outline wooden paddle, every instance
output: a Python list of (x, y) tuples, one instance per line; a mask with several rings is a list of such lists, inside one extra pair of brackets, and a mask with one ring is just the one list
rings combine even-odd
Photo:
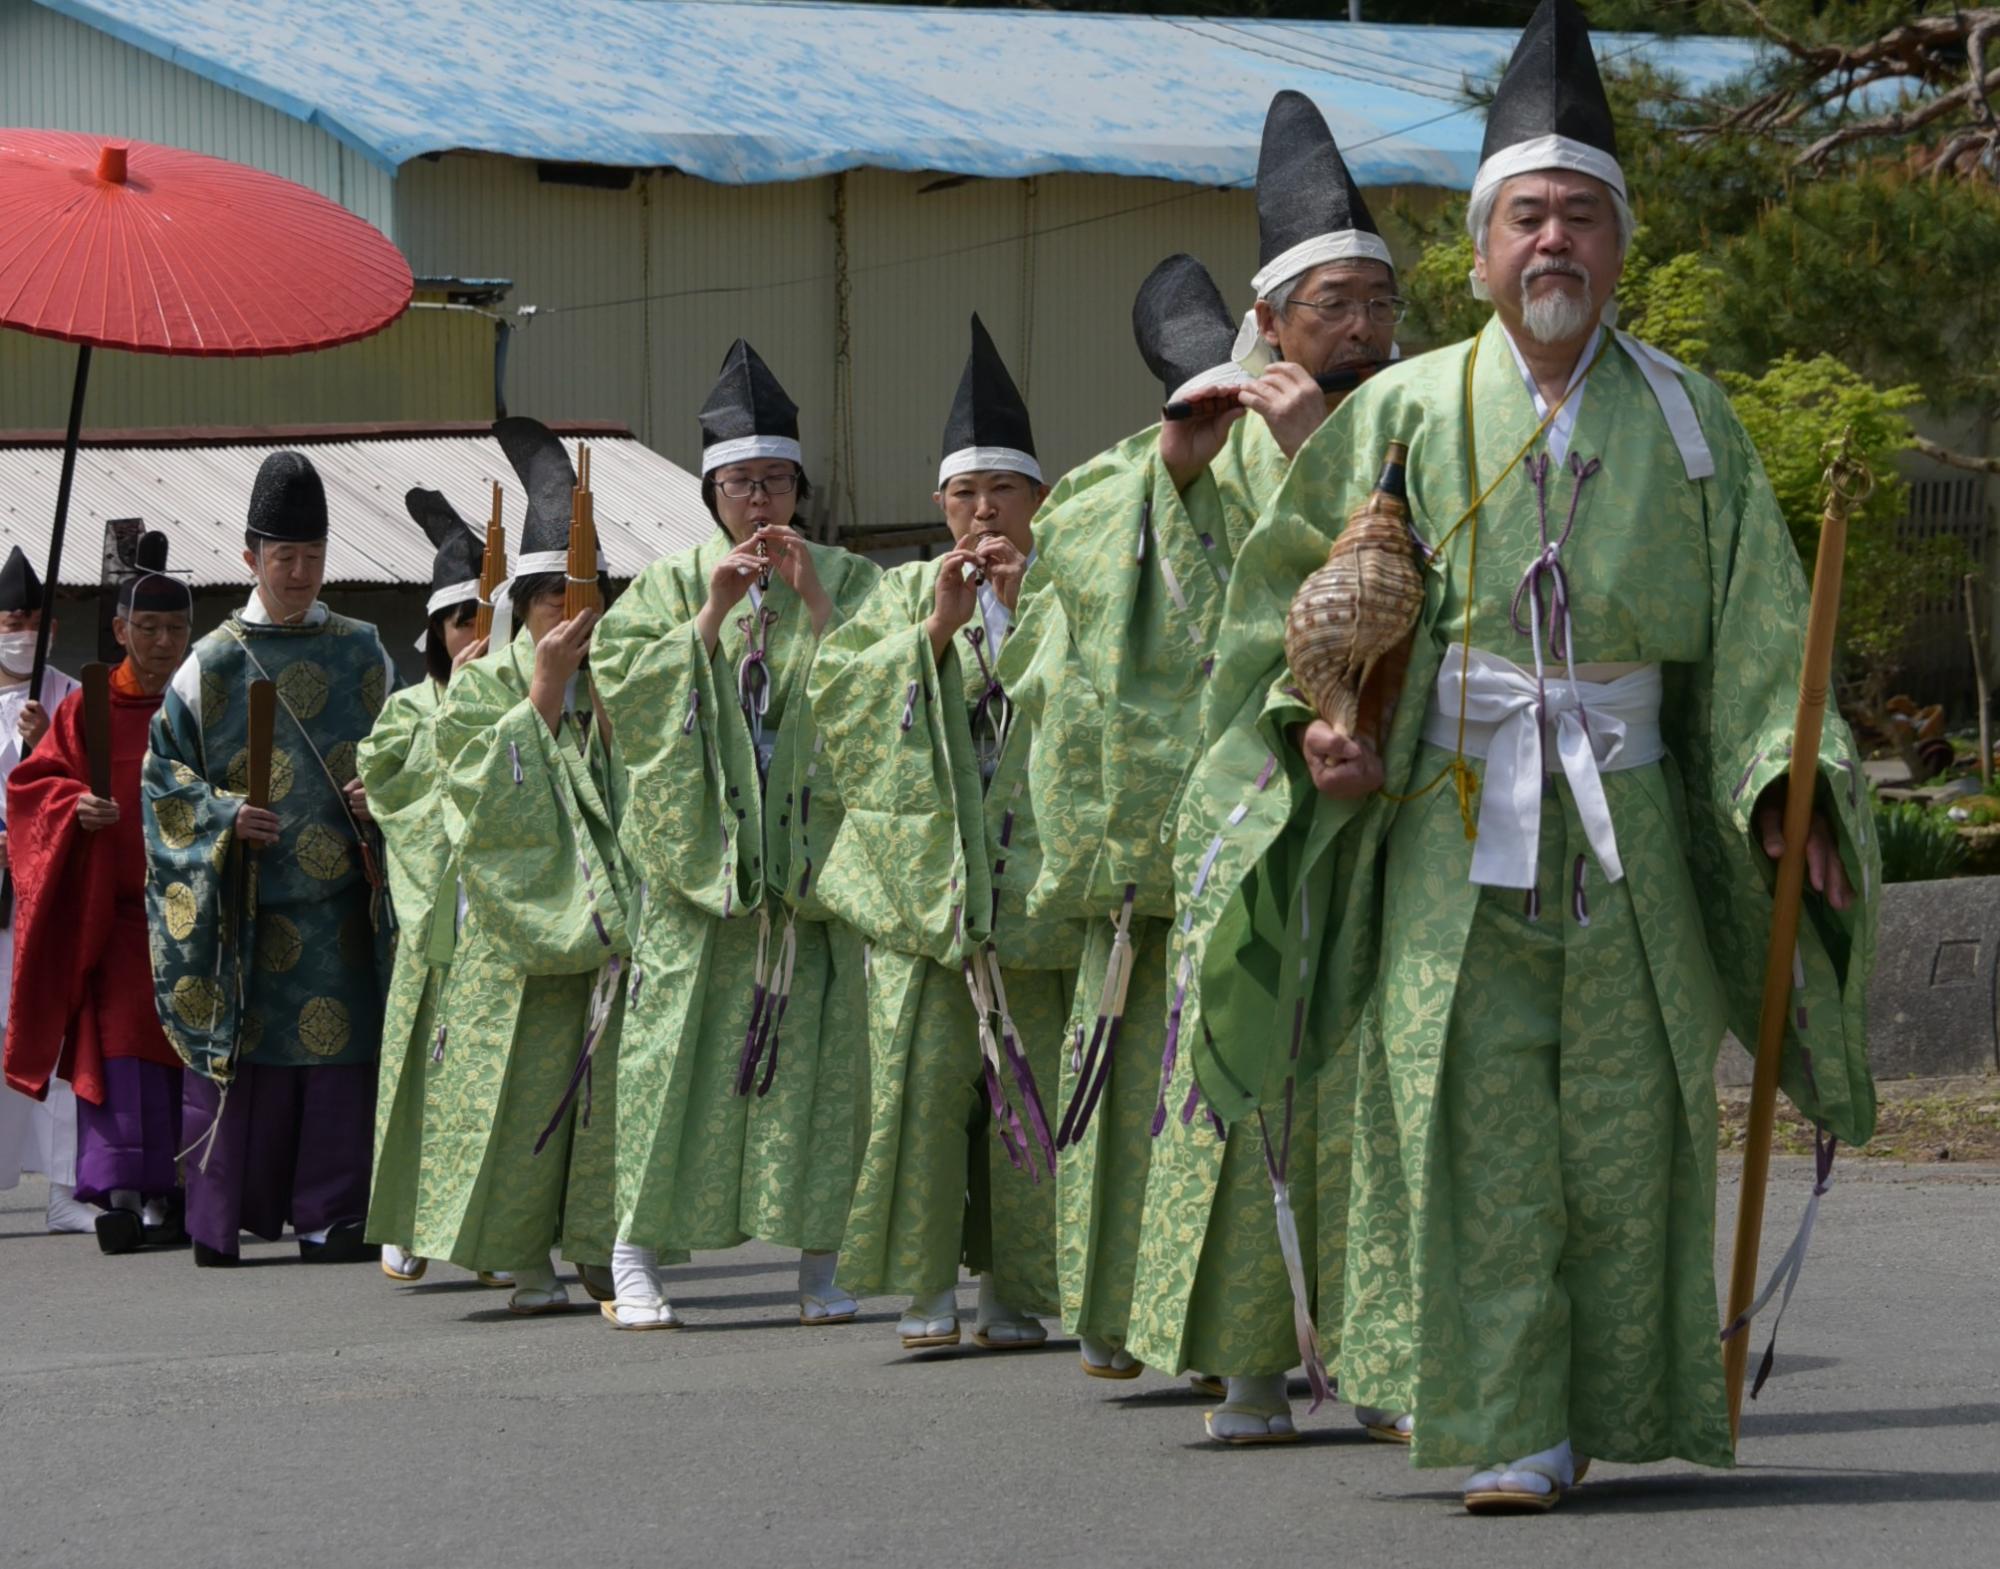
[(83, 708), (83, 733), (91, 793), (100, 799), (111, 799), (111, 712), (110, 691), (111, 667), (105, 663), (93, 662), (82, 667), (80, 674)]
[(276, 699), (275, 684), (268, 680), (257, 680), (250, 683), (248, 691), (247, 778), (246, 802), (263, 810), (269, 806)]
[(1725, 1374), (1733, 1441), (1739, 1433), (1751, 1326), (1744, 1320), (1754, 1296), (1783, 1042), (1792, 1005), (1793, 964), (1799, 927), (1820, 744), (1837, 625), (1849, 511), (1864, 504), (1874, 485), (1866, 463), (1853, 453), (1851, 428), (1828, 447), (1824, 480), (1827, 490), (1814, 574), (1783, 822), (1784, 848), (1778, 864), (1738, 1210), (1726, 1325), (1735, 1327), (1725, 1341)]

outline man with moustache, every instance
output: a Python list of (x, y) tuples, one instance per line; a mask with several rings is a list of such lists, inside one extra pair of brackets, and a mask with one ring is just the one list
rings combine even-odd
[[(1755, 451), (1719, 388), (1606, 322), (1632, 225), (1609, 107), (1575, 0), (1542, 0), (1498, 88), (1468, 209), (1477, 288), (1496, 313), (1478, 337), (1374, 378), (1305, 447), (1237, 563), (1212, 699), (1211, 744), (1182, 807), (1183, 881), (1198, 960), (1197, 1014), (1246, 971), (1282, 976), (1298, 993), (1304, 1053), (1220, 1027), (1194, 1047), (1199, 1084), (1226, 1117), (1246, 1116), (1288, 1076), (1351, 1044), (1357, 1078), (1341, 1385), (1352, 1400), (1414, 1414), (1414, 1464), (1469, 1467), (1464, 1506), (1477, 1514), (1554, 1508), (1591, 1460), (1732, 1462), (1713, 1275), (1717, 1116), (1712, 1070), (1724, 1026), (1755, 1032), (1807, 598), (1801, 566)], [(1865, 1058), (1865, 998), (1878, 867), (1851, 737), (1837, 720), (1826, 725), (1783, 1085), (1805, 1114), (1842, 1142), (1868, 1138), (1875, 1109)], [(1303, 701), (1283, 658), (1285, 608), (1378, 473), (1391, 442), (1407, 445), (1407, 498), (1428, 561), (1407, 673), (1377, 733), (1339, 735)]]

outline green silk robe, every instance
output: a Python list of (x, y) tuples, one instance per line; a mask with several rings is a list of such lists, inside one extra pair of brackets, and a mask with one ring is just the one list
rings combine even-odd
[[(1185, 778), (1199, 756), (1200, 705), (1233, 551), (1249, 529), (1256, 492), (1274, 489), (1285, 462), (1260, 419), (1232, 426), (1230, 446), (1181, 496), (1158, 459), (1158, 426), (1136, 434), (1063, 477), (1037, 517), (1037, 553), (1017, 634), (1003, 657), (1003, 676), (1014, 662), (1051, 664), (1059, 678), (1042, 683), (1007, 682), (1017, 693), (1015, 726), (1030, 746), (1026, 768), (1043, 850), (1039, 877), (1026, 898), (1030, 912), (1087, 923), (1068, 1036), (1086, 1043), (1106, 1035), (1104, 985), (1127, 888), (1132, 891), (1131, 975), (1106, 1080), (1093, 1115), (1062, 1155), (1059, 1187), (1061, 1280), (1065, 1328), (1116, 1345), (1128, 1339), (1156, 1122), (1164, 1133), (1159, 1077), (1170, 1026), (1175, 962), (1172, 824)], [(1054, 1115), (1060, 1117), (1077, 1100), (1082, 1073), (1069, 1054)], [(1247, 1264), (1254, 1275), (1268, 1262), (1268, 1249), (1254, 1247)]]
[[(813, 716), (847, 815), (820, 877), (821, 897), (870, 942), (868, 1004), (872, 1121), (843, 1252), (843, 1280), (852, 1291), (927, 1293), (951, 1284), (959, 1264), (992, 1274), (1003, 1302), (1021, 1312), (1057, 1312), (1055, 1185), (1022, 1081), (1031, 1078), (1049, 1115), (1082, 932), (1072, 920), (1029, 917), (1024, 897), (1037, 878), (1041, 851), (1026, 778), (1027, 746), (1009, 729), (1001, 743), (978, 710), (989, 684), (967, 634), (985, 626), (978, 614), (937, 661), (923, 624), (933, 604), (938, 562), (909, 563), (887, 572), (862, 610), (824, 641), (808, 680)], [(1050, 672), (1015, 668), (1009, 634), (998, 667), (1022, 688), (1046, 680)], [(1007, 1010), (984, 1010), (984, 992), (997, 968)], [(1002, 1064), (989, 1079), (981, 1028), (988, 1029)], [(993, 777), (982, 782), (980, 732)], [(973, 1002), (968, 971), (982, 986), (981, 1006)], [(1007, 1049), (1009, 1036), (1025, 1061), (1025, 1075)], [(992, 1109), (996, 1086), (1006, 1098), (997, 1116)]]
[[(1242, 554), (1229, 594), (1203, 758), (1183, 801), (1177, 867), (1199, 965), (1187, 1012), (1211, 1026), (1191, 1055), (1204, 1094), (1228, 1118), (1242, 1117), (1330, 1055), (1358, 1077), (1340, 1379), (1349, 1399), (1416, 1415), (1415, 1463), (1485, 1465), (1571, 1437), (1581, 1455), (1635, 1462), (1675, 1455), (1714, 1465), (1730, 1461), (1713, 1272), (1717, 1118), (1712, 1070), (1725, 1023), (1755, 1039), (1772, 873), (1749, 819), (1759, 793), (1787, 769), (1807, 597), (1804, 576), (1755, 451), (1717, 387), (1692, 372), (1682, 378), (1717, 472), (1690, 480), (1654, 394), (1627, 347), (1610, 348), (1584, 384), (1570, 451), (1600, 461), (1564, 550), (1575, 661), (1661, 663), (1666, 759), (1602, 776), (1625, 877), (1610, 883), (1581, 835), (1569, 782), (1555, 777), (1543, 795), (1539, 912), (1519, 890), (1473, 886), (1466, 828), (1450, 781), (1426, 790), (1452, 756), (1421, 737), (1442, 657), (1472, 616), (1471, 642), (1532, 668), (1532, 645), (1509, 624), (1517, 585), (1541, 551), (1534, 484), (1510, 470), (1480, 512), (1478, 582), (1468, 585), (1471, 533), (1462, 529), (1432, 562), (1407, 679), (1384, 741), (1387, 794), (1346, 803), (1317, 796), (1286, 732), (1310, 716), (1283, 667), (1284, 608), (1373, 481), (1389, 441), (1409, 442), (1409, 494), (1417, 532), (1435, 544), (1528, 443), (1538, 418), (1496, 319), (1475, 339), (1382, 373), (1311, 440)], [(1843, 916), (1809, 896), (1783, 1081), (1790, 1098), (1847, 1143), (1866, 1140), (1875, 1121), (1863, 1012), (1879, 869), (1851, 737), (1830, 718), (1820, 752), (1821, 793), (1861, 904)], [(1460, 1156), (1549, 1145), (1557, 1130), (1528, 1111), (1546, 1092), (1489, 1055), (1496, 1047), (1558, 1041), (1561, 1170), (1493, 1171), (1482, 1189)], [(1510, 1301), (1548, 1327), (1533, 1357), (1496, 1354), (1517, 1328), (1489, 1304)], [(1565, 1230), (1610, 1229), (1597, 1258), (1541, 1255)], [(1660, 1076), (1645, 1097), (1590, 1088), (1604, 1066)], [(1571, 503), (1574, 474), (1564, 467), (1549, 484), (1552, 535)]]
[(357, 769), (384, 840), (386, 871), (399, 933), (384, 1018), (377, 1098), (375, 1160), (368, 1219), (367, 1240), (409, 1247), (415, 1224), (416, 1182), (423, 1122), (425, 1067), (431, 1048), (436, 1001), (444, 975), (428, 963), (429, 922), (450, 860), (445, 793), (438, 788), (434, 725), (442, 689), (429, 679), (391, 695), (357, 753)]
[[(609, 800), (616, 788), (618, 759), (574, 712), (555, 735), (528, 699), (535, 647), (524, 627), (510, 644), (457, 670), (433, 723), (440, 817), (449, 830), (450, 856), (430, 910), (428, 958), (437, 969), (437, 1026), (427, 1044), (411, 1250), (487, 1272), (541, 1264), (560, 1236), (566, 1256), (583, 1263), (607, 1264), (611, 1245), (617, 1064), (634, 896), (617, 844)], [(573, 1105), (563, 1104), (589, 1037), (596, 1047)]]
[[(769, 781), (761, 786), (751, 724), (738, 697), (752, 599), (740, 601), (709, 654), (693, 624), (707, 598), (709, 573), (730, 547), (721, 534), (698, 547), (652, 564), (630, 586), (594, 634), (592, 659), (599, 695), (614, 723), (626, 775), (615, 801), (622, 843), (641, 892), (632, 997), (620, 1054), (618, 1173), (620, 1240), (661, 1248), (725, 1248), (751, 1237), (815, 1252), (839, 1247), (866, 1125), (867, 1071), (860, 941), (820, 903), (816, 874), (839, 830), (839, 804), (803, 714), (802, 684), (817, 642), (806, 607), (776, 575), (763, 595)], [(789, 1002), (756, 1065), (749, 1094), (736, 1094), (737, 1073), (761, 998), (760, 946), (776, 956), (790, 926), (796, 946)], [(865, 557), (811, 545), (815, 569), (834, 606), (830, 628), (859, 608), (879, 574)]]
[[(338, 789), (355, 775), (355, 755), (388, 695), (389, 666), (373, 626), (323, 611), (302, 625), (280, 626), (238, 613), (196, 643), (156, 714), (143, 775), (149, 871), (148, 901), (157, 1006), (167, 1037), (189, 1066), (220, 1083), (230, 1082), (237, 1062), (286, 1067), (371, 1063), (378, 1051), (393, 926), (382, 900), (372, 895), (359, 843)], [(249, 856), (235, 841), (234, 823), (247, 785), (248, 689), (267, 675), (281, 696), (274, 722), (270, 806), (281, 822), (280, 841)]]

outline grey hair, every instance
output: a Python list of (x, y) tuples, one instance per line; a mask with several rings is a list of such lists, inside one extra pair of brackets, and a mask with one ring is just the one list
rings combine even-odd
[[(1483, 256), (1486, 252), (1486, 238), (1499, 194), (1507, 182), (1502, 180), (1475, 196), (1468, 205), (1466, 216), (1467, 230), (1474, 244), (1476, 254)], [(1614, 210), (1621, 256), (1628, 250), (1636, 227), (1636, 222), (1627, 199), (1614, 188), (1607, 186)]]
[[(1325, 263), (1317, 263), (1287, 278), (1258, 296), (1261, 301), (1269, 305), (1274, 315), (1283, 317), (1298, 286), (1309, 273)], [(1393, 264), (1379, 262), (1379, 258), (1365, 257), (1346, 258), (1356, 262), (1376, 261), (1388, 270), (1391, 286), (1395, 287), (1395, 270)]]

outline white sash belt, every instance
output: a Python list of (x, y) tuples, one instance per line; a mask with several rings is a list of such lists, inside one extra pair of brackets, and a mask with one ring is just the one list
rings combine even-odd
[(1544, 778), (1559, 768), (1571, 787), (1588, 842), (1608, 880), (1620, 880), (1623, 870), (1600, 773), (1654, 764), (1666, 754), (1658, 719), (1663, 695), (1660, 666), (1651, 664), (1605, 684), (1552, 676), (1545, 682), (1546, 710), (1537, 724), (1538, 686), (1535, 673), (1489, 651), (1473, 648), (1467, 675), (1462, 647), (1454, 645), (1446, 654), (1425, 719), (1424, 740), (1447, 751), (1458, 748), (1460, 707), (1465, 713), (1464, 752), (1486, 761), (1470, 880), (1479, 885), (1526, 889), (1535, 886)]

